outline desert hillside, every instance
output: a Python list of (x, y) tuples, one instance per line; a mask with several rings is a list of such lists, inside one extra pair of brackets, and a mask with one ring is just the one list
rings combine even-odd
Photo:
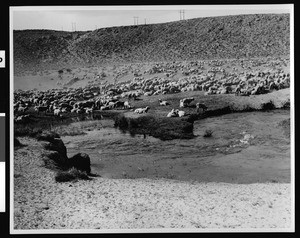
[(256, 14), (254, 15), (245, 15), (201, 18), (158, 24), (104, 28), (87, 32), (67, 32), (43, 30), (34, 30), (14, 31), (14, 52), (15, 72), (26, 70), (56, 69), (61, 67), (97, 65), (105, 63), (117, 63), (161, 61), (205, 59), (220, 59), (253, 57), (275, 57), (289, 54), (289, 14)]

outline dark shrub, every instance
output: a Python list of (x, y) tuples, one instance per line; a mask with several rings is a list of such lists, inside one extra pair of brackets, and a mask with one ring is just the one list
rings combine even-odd
[(271, 110), (275, 109), (275, 106), (272, 100), (268, 101), (270, 102), (264, 103), (262, 105), (262, 110), (267, 111), (267, 110)]
[(88, 155), (84, 153), (79, 153), (73, 156), (74, 157), (69, 158), (68, 163), (69, 167), (73, 167), (79, 170), (84, 171), (88, 174), (91, 172), (91, 166), (90, 168), (91, 162), (90, 164), (90, 159), (89, 155)]
[(247, 105), (243, 107), (242, 111), (247, 112), (251, 112), (255, 110), (255, 109), (250, 106), (251, 105)]
[(54, 137), (53, 142), (44, 142), (42, 143), (43, 147), (47, 150), (56, 151), (62, 155), (63, 157), (67, 157), (67, 151), (66, 147), (61, 139), (55, 138)]
[(55, 177), (56, 182), (62, 182), (77, 181), (79, 179), (85, 180), (89, 180), (90, 179), (86, 173), (86, 172), (81, 171), (75, 168), (72, 168), (67, 171), (59, 171)]
[(128, 124), (128, 129), (118, 127), (122, 130), (126, 129), (129, 131), (130, 135), (134, 136), (136, 134), (141, 134), (145, 135), (147, 134), (162, 140), (183, 139), (189, 139), (194, 137), (193, 132), (193, 123), (183, 119), (179, 118), (171, 118), (155, 117), (148, 115), (147, 116), (143, 116), (136, 118), (123, 118), (124, 122)]
[(290, 109), (290, 100), (286, 100), (288, 101), (284, 102), (282, 108), (285, 109)]
[(67, 158), (58, 152), (56, 151), (50, 151), (43, 154), (44, 155), (43, 160), (45, 164), (45, 168), (46, 167), (50, 169), (62, 169), (64, 170), (68, 168), (67, 166), (68, 166), (67, 162)]
[(123, 129), (123, 130), (128, 128), (128, 122), (125, 116), (123, 115), (119, 115), (121, 116), (117, 116), (116, 115), (115, 120), (114, 126), (117, 127), (121, 128), (119, 129)]
[(232, 112), (232, 107), (230, 106), (228, 106), (226, 107), (214, 110), (206, 111), (205, 114), (207, 117), (219, 116), (220, 115), (228, 114)]
[(203, 136), (204, 137), (211, 137), (213, 133), (213, 131), (209, 129), (208, 129), (206, 130), (205, 131), (205, 132)]
[(16, 138), (14, 138), (14, 146), (17, 147), (22, 145), (18, 139)]

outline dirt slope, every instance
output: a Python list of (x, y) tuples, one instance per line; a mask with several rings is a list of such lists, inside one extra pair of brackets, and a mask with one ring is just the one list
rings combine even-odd
[(14, 176), (14, 215), (13, 225), (15, 230), (30, 229), (101, 229), (101, 231), (108, 231), (112, 229), (153, 229), (175, 228), (180, 229), (201, 229), (193, 231), (202, 231), (206, 229), (255, 229), (259, 231), (264, 228), (273, 231), (279, 228), (291, 230), (291, 189), (290, 184), (280, 183), (253, 184), (203, 183), (194, 182), (194, 183), (162, 179), (158, 180), (142, 179), (133, 180), (129, 179), (108, 179), (97, 177), (90, 181), (59, 183), (54, 182), (54, 172), (43, 167), (41, 156), (43, 152), (40, 144), (31, 138), (21, 138), (20, 142), (26, 146), (15, 151), (14, 164), (15, 171)]
[(101, 63), (119, 63), (129, 62), (204, 59), (236, 58), (253, 57), (275, 57), (289, 54), (289, 14), (258, 14), (254, 15), (245, 15), (201, 18), (158, 24), (104, 28), (89, 32), (65, 32), (38, 30), (14, 31), (14, 54), (15, 70), (19, 71), (23, 69), (43, 69), (56, 68), (79, 65), (95, 65)]

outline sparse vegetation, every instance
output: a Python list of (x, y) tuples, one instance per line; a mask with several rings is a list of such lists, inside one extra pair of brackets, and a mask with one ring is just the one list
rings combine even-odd
[(168, 23), (133, 26), (113, 27), (100, 29), (90, 32), (77, 32), (77, 37), (73, 37), (69, 32), (41, 30), (34, 30), (14, 31), (14, 57), (17, 70), (38, 68), (43, 69), (54, 68), (58, 65), (65, 66), (79, 66), (103, 63), (113, 63), (179, 60), (237, 58), (262, 57), (287, 55), (289, 51), (289, 14), (256, 14), (254, 15), (247, 15), (212, 17), (190, 19), (185, 21), (177, 21)]
[(59, 171), (55, 177), (56, 182), (68, 182), (73, 181), (75, 182), (79, 180), (79, 179), (84, 180), (90, 180), (90, 179), (86, 172), (84, 172), (75, 168), (72, 168), (67, 171)]
[(208, 137), (212, 137), (213, 131), (210, 129), (206, 129), (204, 135), (202, 136), (207, 138)]
[(270, 101), (266, 103), (262, 103), (262, 110), (265, 111), (272, 110), (276, 108), (273, 101), (271, 99)]

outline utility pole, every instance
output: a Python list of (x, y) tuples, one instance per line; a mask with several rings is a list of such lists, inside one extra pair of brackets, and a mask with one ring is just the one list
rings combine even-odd
[(146, 24), (146, 18), (144, 20), (145, 22), (145, 26)]
[(72, 22), (72, 31), (74, 32), (75, 31), (76, 33), (76, 23), (74, 22)]
[(185, 16), (185, 10), (181, 10), (179, 11), (180, 15), (180, 20), (184, 20), (185, 18), (184, 14)]
[(134, 25), (138, 25), (138, 18), (140, 18), (136, 16), (132, 17), (134, 18)]

